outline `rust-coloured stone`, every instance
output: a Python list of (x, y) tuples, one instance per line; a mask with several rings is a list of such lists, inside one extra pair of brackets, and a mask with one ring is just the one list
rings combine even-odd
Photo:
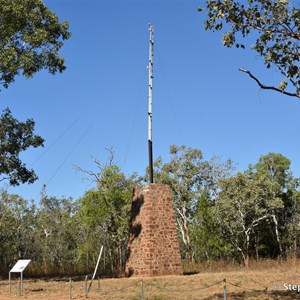
[(128, 253), (126, 265), (126, 272), (128, 276), (148, 276), (171, 275), (182, 275), (183, 273), (174, 215), (173, 209), (172, 194), (169, 186), (161, 184), (146, 184), (146, 185), (135, 187), (132, 203), (130, 226), (130, 233), (128, 245)]

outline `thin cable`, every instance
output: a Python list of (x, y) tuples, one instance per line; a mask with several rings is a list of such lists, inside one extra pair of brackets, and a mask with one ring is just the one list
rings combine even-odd
[(133, 120), (132, 124), (128, 141), (127, 146), (125, 151), (125, 155), (123, 163), (122, 169), (124, 169), (126, 162), (128, 154), (132, 139), (135, 127), (136, 127), (137, 114), (138, 114), (139, 109), (141, 101), (141, 96), (143, 83), (141, 80), (140, 86), (139, 93), (137, 98), (135, 111)]
[(175, 289), (160, 287), (156, 285), (151, 283), (147, 283), (147, 285), (151, 286), (163, 291), (172, 292), (179, 292), (186, 293), (184, 292), (194, 291), (203, 290), (217, 285), (223, 282), (224, 281), (217, 281), (207, 286), (191, 289), (186, 290), (180, 289)]
[(142, 281), (140, 280), (138, 280), (133, 283), (125, 286), (121, 288), (115, 289), (110, 290), (105, 292), (101, 292), (100, 295), (106, 295), (113, 292), (117, 292), (125, 290), (131, 287), (136, 285), (140, 282)]
[[(92, 126), (95, 120), (93, 120), (87, 128), (80, 137), (76, 143), (71, 149), (67, 155), (57, 168), (45, 185), (45, 187), (49, 184), (59, 171), (67, 160), (71, 155), (76, 148), (80, 143), (82, 140), (86, 135)], [(40, 193), (35, 197), (35, 200), (39, 197)]]
[(92, 124), (95, 122), (93, 121), (84, 132), (80, 137), (79, 139), (69, 152), (65, 158), (58, 167), (50, 178), (46, 184), (46, 187), (56, 175), (73, 152), (80, 143), (82, 140), (86, 135), (92, 126)]
[(168, 83), (166, 77), (164, 69), (160, 55), (159, 49), (157, 47), (156, 53), (157, 51), (159, 63), (161, 67), (163, 78), (166, 88), (168, 96), (168, 98), (171, 104), (171, 110), (172, 110), (175, 122), (178, 129), (179, 136), (180, 140), (180, 144), (183, 144), (183, 141), (181, 128), (179, 124), (175, 109), (175, 107), (172, 95), (171, 94)]
[(74, 125), (81, 119), (79, 117), (78, 119), (74, 120), (72, 124), (67, 127), (67, 129), (60, 134), (50, 145), (47, 149), (46, 149), (32, 162), (30, 166), (32, 166), (44, 156), (58, 141), (69, 132)]
[(233, 286), (244, 290), (244, 289), (257, 292), (261, 291), (259, 290), (254, 289), (241, 286), (237, 285), (227, 281), (227, 285), (228, 284)]

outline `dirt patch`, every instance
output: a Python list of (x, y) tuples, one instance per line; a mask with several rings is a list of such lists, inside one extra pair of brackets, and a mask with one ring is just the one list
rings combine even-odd
[[(224, 299), (224, 284), (223, 279), (226, 278), (226, 283), (227, 299), (233, 299), (242, 300), (246, 299), (253, 300), (257, 299), (264, 300), (278, 299), (289, 300), (293, 300), (300, 299), (300, 293), (294, 290), (299, 283), (300, 286), (300, 275), (299, 266), (293, 266), (286, 265), (279, 267), (274, 267), (258, 270), (249, 270), (241, 269), (211, 272), (203, 272), (199, 274), (186, 276), (173, 276), (149, 277), (141, 279), (137, 278), (103, 279), (99, 281), (94, 281), (92, 286), (88, 295), (88, 299), (124, 299), (137, 300), (141, 299), (143, 293), (146, 300), (197, 300), (201, 299), (210, 300), (216, 299), (219, 300)], [(70, 299), (70, 291), (72, 299), (85, 299), (85, 291), (86, 289), (84, 280), (76, 281), (72, 281), (72, 288), (71, 290), (69, 280), (55, 281), (29, 280), (27, 278), (24, 282), (24, 295), (22, 299), (38, 300), (42, 299), (53, 300), (61, 300)], [(8, 281), (0, 281), (0, 299), (4, 300), (21, 299), (18, 295), (18, 282), (15, 280), (12, 285), (12, 292), (9, 296)], [(290, 290), (287, 290), (287, 284), (290, 284)]]

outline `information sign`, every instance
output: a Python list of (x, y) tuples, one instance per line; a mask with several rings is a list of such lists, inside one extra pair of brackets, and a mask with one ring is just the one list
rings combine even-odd
[(11, 295), (11, 273), (20, 273), (19, 291), (19, 295), (22, 296), (23, 292), (23, 272), (30, 262), (32, 260), (18, 260), (17, 262), (10, 271), (9, 274), (9, 292)]
[(32, 260), (18, 260), (16, 264), (14, 266), (10, 271), (12, 273), (20, 273), (24, 271), (27, 266), (30, 262)]

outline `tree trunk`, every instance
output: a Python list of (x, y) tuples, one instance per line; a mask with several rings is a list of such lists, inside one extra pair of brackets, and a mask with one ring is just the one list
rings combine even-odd
[(249, 258), (248, 254), (244, 252), (241, 248), (237, 247), (237, 248), (241, 253), (243, 260), (244, 265), (247, 269), (249, 265)]
[(247, 269), (249, 266), (249, 256), (247, 253), (244, 257), (244, 264)]
[(245, 267), (247, 267), (248, 269), (249, 265), (249, 251), (250, 235), (250, 231), (247, 230), (246, 233), (246, 245), (245, 250), (244, 261)]
[(283, 252), (280, 238), (278, 228), (278, 222), (276, 217), (275, 214), (270, 215), (272, 216), (275, 228), (276, 239), (278, 243), (280, 257), (282, 257)]
[(179, 213), (182, 220), (182, 225), (180, 221), (178, 222), (177, 222), (180, 228), (180, 231), (182, 235), (183, 242), (185, 246), (185, 250), (186, 260), (190, 262), (192, 261), (192, 249), (190, 239), (191, 241), (190, 237), (188, 225), (187, 217), (186, 213), (187, 211), (185, 207), (183, 207), (182, 212), (178, 209), (177, 210)]
[(259, 259), (259, 233), (256, 233), (255, 236), (255, 249), (256, 261), (260, 260)]

